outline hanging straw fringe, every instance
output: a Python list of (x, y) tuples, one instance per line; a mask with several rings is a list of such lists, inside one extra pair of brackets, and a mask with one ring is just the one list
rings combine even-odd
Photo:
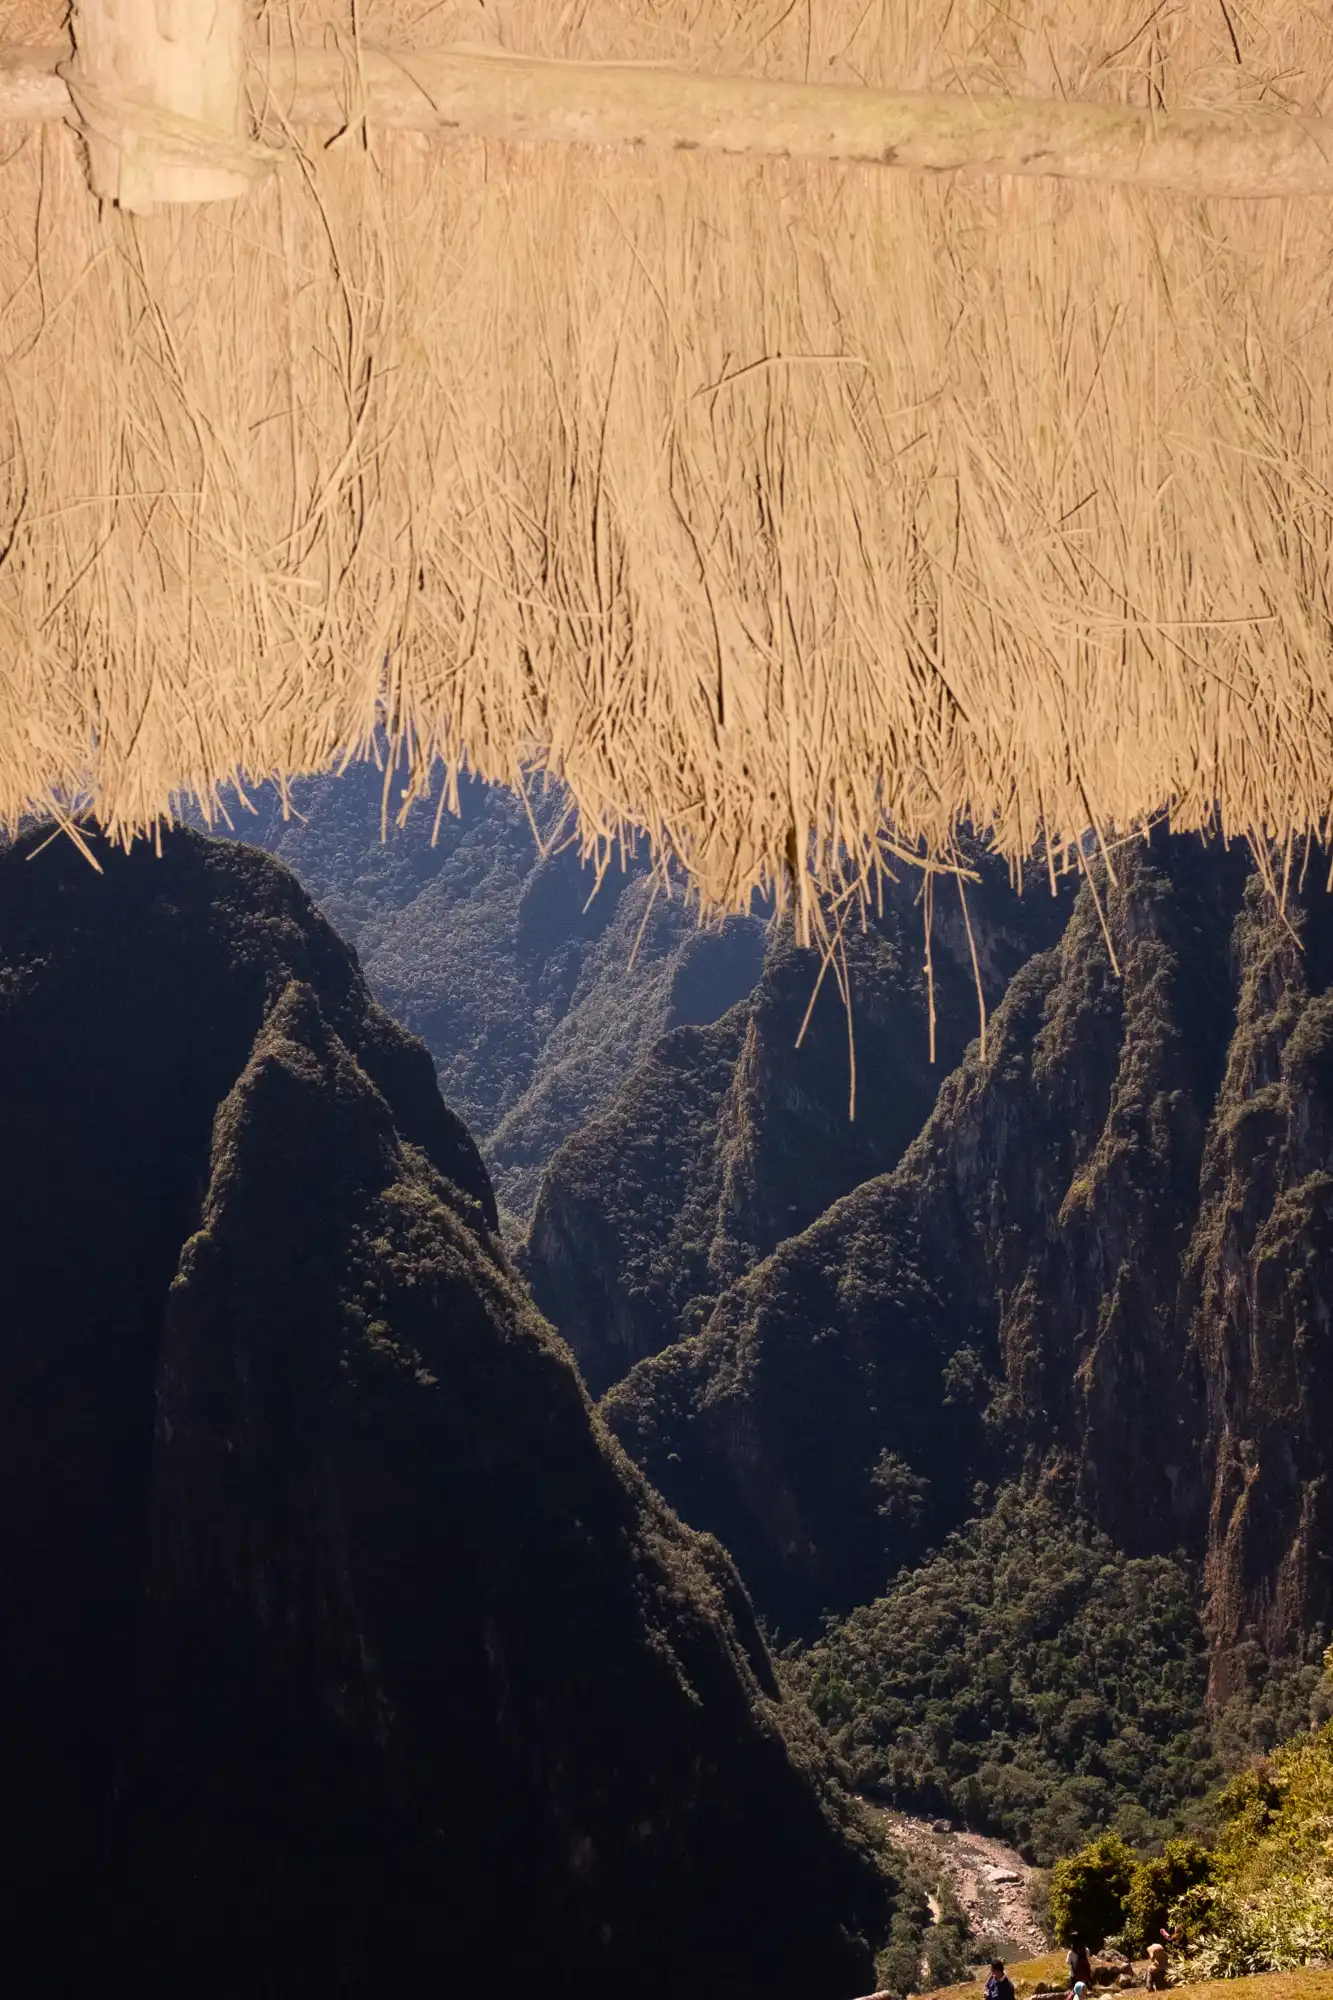
[[(379, 720), (411, 760), (410, 805), (445, 765), (515, 786), (541, 768), (568, 786), (587, 850), (643, 827), (659, 861), (681, 864), (706, 907), (735, 908), (766, 887), (809, 922), (819, 890), (868, 892), (892, 856), (947, 865), (957, 827), (971, 823), (1006, 857), (1075, 852), (1094, 812), (1105, 848), (1152, 816), (1263, 841), (1326, 831), (1333, 797), (1333, 201), (1202, 199), (1052, 178), (1051, 155), (969, 177), (704, 150), (739, 138), (718, 107), (767, 103), (784, 134), (811, 77), (834, 148), (847, 139), (826, 106), (949, 102), (954, 134), (981, 133), (980, 170), (1040, 103), (1050, 131), (1090, 109), (1145, 161), (1184, 131), (1229, 132), (1254, 192), (1252, 135), (1321, 174), (1333, 84), (1333, 17), (1292, 0), (1270, 0), (1235, 54), (1215, 5), (1188, 0), (1147, 25), (1133, 0), (1050, 10), (1030, 0), (774, 11), (667, 0), (636, 8), (530, 0), (502, 29), (524, 58), (440, 56), (458, 23), (424, 4), (264, 8), (249, 51), (260, 140), (287, 159), (235, 201), (131, 216), (89, 199), (81, 144), (61, 123), (10, 125), (0, 148), (0, 819), (85, 801), (118, 838), (152, 825), (177, 795), (325, 768), (369, 746)], [(541, 144), (438, 133), (484, 86), (524, 119), (556, 116), (545, 63), (589, 63), (616, 104), (625, 64), (664, 64), (654, 102), (697, 114), (694, 151), (659, 145)], [(429, 81), (435, 136), (376, 123), (379, 50), (401, 50), (412, 91)], [(336, 146), (272, 80), (311, 48), (328, 68)], [(51, 103), (31, 61), (0, 76), (0, 105)]]

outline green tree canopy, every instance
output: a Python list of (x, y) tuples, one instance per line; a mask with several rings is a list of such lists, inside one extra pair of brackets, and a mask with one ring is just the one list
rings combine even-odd
[(1056, 1942), (1064, 1946), (1079, 1943), (1092, 1950), (1100, 1949), (1108, 1937), (1123, 1929), (1136, 1867), (1134, 1855), (1119, 1836), (1109, 1832), (1054, 1866), (1050, 1887), (1050, 1912)]
[[(857, 1786), (911, 1811), (947, 1814), (1007, 1837), (1042, 1866), (1110, 1827), (1143, 1848), (1178, 1832), (1183, 1806), (1218, 1780), (1205, 1713), (1206, 1664), (1202, 1634), (1186, 1576), (1169, 1558), (1129, 1560), (1104, 1537), (1072, 1524), (1053, 1501), (1002, 1488), (992, 1512), (951, 1537), (933, 1558), (896, 1581), (888, 1594), (833, 1625), (816, 1645), (789, 1653), (783, 1667), (831, 1732)], [(912, 1498), (895, 1467), (885, 1467), (884, 1488), (897, 1505)]]

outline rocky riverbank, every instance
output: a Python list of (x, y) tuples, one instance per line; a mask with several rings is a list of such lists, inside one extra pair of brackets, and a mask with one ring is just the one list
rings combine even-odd
[(1014, 1850), (998, 1839), (889, 1809), (879, 1809), (879, 1816), (892, 1841), (915, 1862), (932, 1890), (946, 1884), (968, 1918), (974, 1937), (1014, 1956), (1030, 1957), (1047, 1949), (1047, 1941), (1031, 1907), (1032, 1879), (1037, 1872)]

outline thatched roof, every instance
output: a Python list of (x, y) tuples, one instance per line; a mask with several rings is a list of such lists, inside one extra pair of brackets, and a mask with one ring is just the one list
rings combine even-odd
[[(351, 123), (345, 133), (282, 130), (271, 105), (261, 137), (287, 155), (240, 199), (129, 215), (89, 195), (82, 144), (62, 122), (12, 124), (0, 136), (0, 819), (79, 797), (121, 833), (148, 826), (180, 790), (317, 769), (367, 743), (379, 712), (411, 746), (422, 783), (438, 756), (507, 783), (544, 767), (568, 785), (588, 836), (638, 826), (719, 905), (787, 872), (828, 885), (871, 866), (883, 842), (940, 853), (967, 820), (1014, 858), (1171, 811), (1174, 823), (1277, 838), (1326, 826), (1333, 795), (1329, 566), (1333, 523), (1333, 198), (1231, 200), (1054, 179), (945, 175), (687, 150), (507, 144)], [(662, 63), (703, 72), (1004, 98), (1316, 116), (1333, 114), (1333, 16), (1301, 0), (1044, 3), (636, 0), (452, 8), (410, 0), (297, 0), (252, 22), (253, 75), (275, 41), (341, 50), (355, 79), (355, 44), (408, 54), (480, 37), (531, 55)], [(9, 0), (4, 33), (18, 43), (59, 40), (60, 6)]]

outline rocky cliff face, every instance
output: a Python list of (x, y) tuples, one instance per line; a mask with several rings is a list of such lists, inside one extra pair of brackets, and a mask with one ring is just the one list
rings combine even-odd
[(944, 1084), (931, 1120), (896, 1170), (842, 1200), (721, 1297), (703, 1333), (639, 1366), (606, 1400), (607, 1421), (688, 1518), (721, 1533), (768, 1612), (796, 1626), (875, 1595), (893, 1572), (978, 1506), (1000, 1475), (1024, 1475), (1070, 1497), (1132, 1555), (1182, 1548), (1208, 1563), (1215, 1699), (1228, 1693), (1228, 1654), (1254, 1627), (1272, 1651), (1294, 1646), (1330, 1614), (1330, 1460), (1329, 1065), (1333, 906), (1319, 889), (1293, 895), (1287, 924), (1239, 858), (1181, 841), (1155, 840), (1151, 851), (1127, 849), (1099, 893), (1120, 971), (1112, 970), (1095, 901), (1085, 888), (1060, 944), (1017, 973), (987, 1039)]
[[(1279, 921), (1255, 883), (1236, 927), (1233, 950), (1237, 1008), (1227, 1067), (1203, 1158), (1199, 1210), (1182, 1288), (1182, 1316), (1187, 1312), (1188, 1380), (1205, 1442), (1207, 1583), (1215, 1647), (1214, 1696), (1223, 1701), (1239, 1690), (1246, 1643), (1255, 1638), (1268, 1656), (1288, 1654), (1300, 1632), (1333, 1624), (1333, 995), (1333, 911), (1321, 885), (1293, 908), (1291, 928)], [(1191, 1485), (1182, 1466), (1174, 1483)]]
[(752, 989), (763, 957), (763, 927), (742, 918), (702, 931), (681, 898), (656, 894), (641, 859), (616, 860), (599, 880), (568, 842), (563, 802), (554, 792), (535, 797), (529, 813), (514, 795), (470, 781), (460, 786), (459, 815), (419, 804), (401, 829), (392, 824), (402, 788), (371, 763), (293, 786), (294, 815), (284, 818), (275, 794), (259, 793), (253, 811), (233, 810), (235, 831), (283, 859), (359, 954), (372, 990), (391, 1013), (427, 1042), (444, 1096), (476, 1133), (500, 1198), (521, 1236), (541, 1173), (564, 1138), (602, 1110), (655, 1038), (678, 1025), (711, 1022)]
[(932, 930), (936, 1049), (931, 1063), (922, 914), (906, 884), (864, 928), (850, 922), (834, 969), (823, 969), (818, 951), (797, 949), (787, 925), (773, 932), (755, 990), (723, 1020), (701, 1031), (677, 1030), (653, 1047), (604, 1112), (572, 1135), (554, 1157), (539, 1190), (522, 1264), (540, 1307), (567, 1337), (594, 1392), (605, 1390), (636, 1362), (697, 1329), (722, 1291), (852, 1188), (893, 1168), (930, 1113), (941, 1079), (954, 1067), (978, 1029), (978, 973), (987, 1006), (995, 1006), (1017, 966), (1060, 933), (1070, 901), (1036, 893), (1023, 904), (990, 867), (970, 895), (971, 946), (955, 890), (941, 891)]
[(781, 1700), (736, 1573), (716, 1545), (683, 1529), (605, 1435), (561, 1346), (523, 1298), (499, 1252), (492, 1190), (468, 1132), (440, 1101), (428, 1054), (371, 1002), (354, 960), (285, 870), (256, 852), (182, 833), (126, 856), (98, 843), (99, 875), (64, 842), (29, 835), (0, 859), (0, 1218), (5, 1286), (0, 1333), (0, 1670), (3, 1940), (15, 1984), (39, 1996), (124, 1986), (146, 1994), (436, 1993), (462, 1981), (507, 1994), (529, 1979), (579, 1994), (849, 1996), (873, 1983), (866, 1942), (884, 1918), (884, 1877), (847, 1824), (796, 1710)]

